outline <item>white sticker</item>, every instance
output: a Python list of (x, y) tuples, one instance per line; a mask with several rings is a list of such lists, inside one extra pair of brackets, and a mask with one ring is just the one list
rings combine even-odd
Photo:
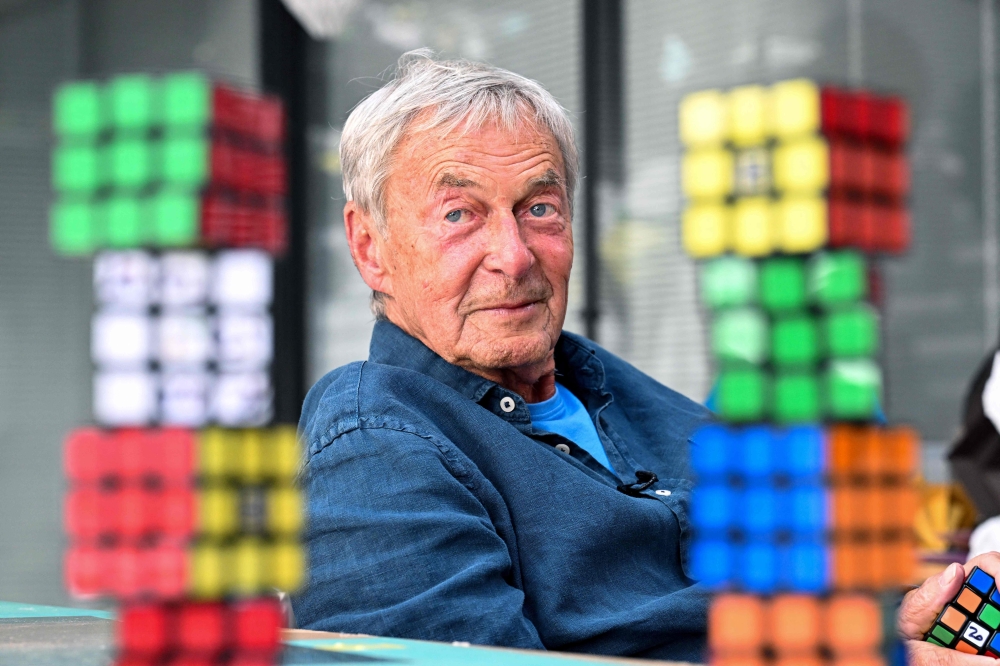
[(988, 631), (981, 626), (971, 621), (962, 636), (977, 647), (982, 647), (985, 643), (988, 636)]

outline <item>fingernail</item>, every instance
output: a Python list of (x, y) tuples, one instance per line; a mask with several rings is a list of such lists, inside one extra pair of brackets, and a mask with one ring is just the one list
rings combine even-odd
[(948, 586), (957, 577), (960, 565), (952, 562), (940, 576), (939, 581), (942, 586)]

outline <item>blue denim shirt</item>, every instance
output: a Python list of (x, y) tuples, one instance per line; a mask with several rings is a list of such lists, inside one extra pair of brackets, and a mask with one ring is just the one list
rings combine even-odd
[[(707, 411), (584, 338), (563, 332), (556, 348), (557, 379), (581, 399), (595, 423), (616, 474), (611, 473), (579, 447), (558, 435), (534, 430), (522, 397), (448, 362), (391, 323), (382, 320), (374, 327), (369, 360), (336, 368), (317, 383), (306, 397), (300, 427), (307, 449), (303, 480), (307, 495), (309, 576), (307, 587), (293, 599), (293, 611), (301, 628), (505, 646), (698, 661), (703, 655), (708, 597), (690, 578), (688, 513), (692, 484), (688, 461), (691, 433), (710, 416)], [(617, 488), (636, 481), (636, 470), (654, 471), (659, 481), (633, 496)], [(500, 400), (512, 397), (514, 409), (504, 412)], [(569, 445), (568, 455), (555, 447)]]

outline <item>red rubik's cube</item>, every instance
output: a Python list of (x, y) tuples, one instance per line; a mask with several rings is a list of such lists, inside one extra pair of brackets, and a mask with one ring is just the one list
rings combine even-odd
[(142, 666), (160, 664), (167, 660), (171, 663), (253, 666), (263, 666), (274, 663), (280, 648), (280, 629), (283, 617), (279, 602), (274, 598), (244, 600), (229, 604), (218, 602), (160, 602), (127, 604), (122, 609), (118, 626), (119, 666)]
[(281, 426), (268, 429), (230, 430), (215, 428), (199, 432), (181, 429), (126, 429), (113, 431), (85, 428), (72, 433), (67, 442), (65, 464), (70, 486), (66, 506), (66, 528), (71, 542), (65, 565), (68, 585), (73, 594), (88, 597), (111, 595), (123, 601), (120, 629), (120, 664), (186, 663), (265, 664), (274, 662), (283, 614), (275, 598), (260, 598), (275, 589), (292, 591), (302, 583), (304, 559), (299, 538), (303, 520), (302, 499), (294, 482), (300, 455), (294, 428)]
[(834, 247), (856, 247), (868, 252), (900, 252), (906, 250), (910, 240), (909, 216), (905, 201), (910, 189), (910, 173), (904, 145), (909, 133), (908, 108), (900, 97), (879, 97), (865, 91), (849, 91), (828, 87), (821, 92), (821, 129), (829, 144), (830, 177), (829, 182), (829, 244)]

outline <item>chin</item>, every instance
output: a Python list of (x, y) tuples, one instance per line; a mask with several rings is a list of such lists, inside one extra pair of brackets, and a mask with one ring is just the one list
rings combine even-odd
[(545, 361), (550, 355), (558, 335), (552, 336), (550, 332), (542, 330), (530, 333), (502, 336), (498, 339), (482, 342), (474, 347), (469, 359), (477, 366), (486, 368), (501, 369), (525, 366)]

